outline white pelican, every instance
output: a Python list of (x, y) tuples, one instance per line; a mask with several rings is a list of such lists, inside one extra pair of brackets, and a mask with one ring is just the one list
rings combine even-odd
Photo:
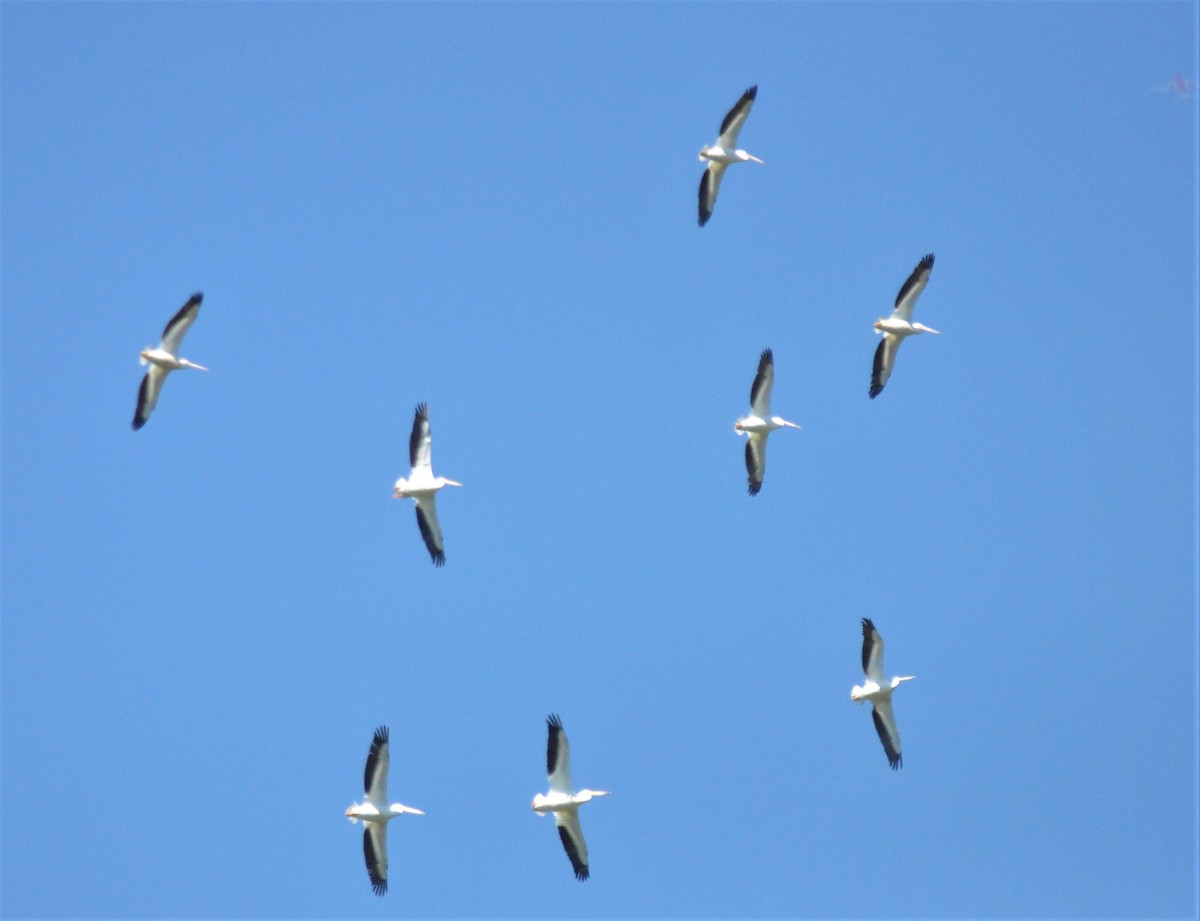
[(873, 328), (883, 336), (875, 352), (869, 397), (873, 399), (882, 391), (892, 372), (897, 351), (904, 338), (911, 335), (926, 332), (941, 335), (939, 331), (911, 321), (913, 309), (917, 299), (926, 286), (933, 267), (934, 257), (932, 253), (925, 256), (915, 268), (898, 293), (894, 309), (890, 317), (876, 320)]
[(757, 495), (761, 489), (765, 471), (767, 438), (772, 431), (786, 426), (801, 429), (799, 425), (770, 414), (770, 402), (774, 379), (773, 355), (771, 349), (765, 349), (761, 354), (757, 373), (752, 385), (750, 415), (736, 420), (734, 427), (736, 433), (748, 435), (745, 457), (748, 474), (748, 491), (751, 496)]
[(398, 478), (394, 487), (393, 498), (411, 498), (415, 501), (417, 519), (421, 535), (435, 565), (439, 567), (445, 565), (445, 554), (442, 534), (436, 511), (436, 492), (445, 485), (462, 486), (459, 482), (442, 477), (434, 477), (431, 468), (431, 437), (427, 405), (422, 403), (417, 406), (409, 444), (411, 471), (409, 478)]
[(388, 859), (386, 839), (388, 821), (404, 813), (424, 815), (423, 811), (397, 803), (387, 804), (387, 786), (389, 763), (389, 731), (387, 726), (381, 726), (375, 731), (366, 763), (364, 785), (364, 803), (354, 804), (344, 812), (353, 824), (361, 820), (364, 824), (363, 846), (368, 875), (375, 894), (381, 896), (387, 892)]
[(568, 741), (558, 715), (548, 716), (547, 770), (550, 790), (547, 794), (536, 794), (532, 802), (532, 808), (539, 813), (553, 812), (561, 841), (572, 865), (576, 879), (582, 881), (589, 879), (588, 849), (578, 819), (578, 807), (595, 797), (608, 795), (609, 791), (587, 789), (576, 791), (571, 779), (569, 762), (570, 754)]
[(132, 430), (140, 430), (149, 418), (155, 407), (165, 379), (170, 372), (181, 369), (195, 369), (207, 372), (208, 368), (178, 357), (178, 351), (183, 338), (196, 319), (204, 295), (197, 291), (171, 319), (164, 329), (162, 339), (158, 348), (146, 348), (140, 352), (140, 364), (150, 366), (141, 383), (134, 417), (132, 423)]
[(863, 639), (862, 656), (863, 669), (867, 679), (863, 686), (853, 686), (850, 699), (860, 704), (869, 699), (873, 705), (873, 720), (892, 770), (902, 767), (901, 743), (890, 700), (894, 691), (904, 681), (912, 680), (913, 676), (894, 677), (889, 680), (885, 677), (883, 664), (884, 642), (870, 619), (864, 618), (862, 622)]
[(699, 224), (702, 228), (710, 218), (717, 199), (721, 180), (729, 164), (751, 161), (762, 164), (762, 160), (736, 147), (739, 133), (749, 114), (757, 93), (757, 86), (750, 86), (726, 115), (721, 125), (719, 137), (714, 145), (703, 147), (698, 155), (701, 162), (708, 161), (707, 169), (703, 175), (699, 190)]

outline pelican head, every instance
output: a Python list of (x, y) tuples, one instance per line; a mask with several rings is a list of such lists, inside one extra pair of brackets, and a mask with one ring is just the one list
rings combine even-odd
[(893, 678), (891, 684), (893, 689), (897, 687), (903, 682), (913, 680), (916, 676), (898, 676)]
[(926, 326), (920, 323), (914, 323), (912, 326), (913, 330), (918, 332), (929, 333), (940, 335), (941, 332)]
[(754, 156), (749, 154), (743, 150), (739, 150), (735, 152), (739, 159), (746, 161), (755, 162), (759, 164), (764, 164), (764, 161)]
[(770, 419), (776, 426), (783, 427), (790, 427), (798, 429), (802, 429), (801, 425), (788, 421), (777, 416), (775, 416)]
[(404, 814), (404, 813), (420, 815), (426, 815), (423, 811), (413, 807), (409, 807), (400, 803), (393, 803), (390, 807), (390, 811), (397, 814)]
[(442, 486), (447, 485), (462, 487), (464, 485), (457, 481), (451, 480), (443, 477), (439, 477)]
[(609, 795), (611, 791), (585, 789), (578, 792), (573, 798), (579, 803), (586, 802), (592, 798)]
[(206, 367), (192, 362), (186, 359), (180, 359), (179, 362), (181, 368), (193, 369), (197, 370), (206, 371), (210, 370)]

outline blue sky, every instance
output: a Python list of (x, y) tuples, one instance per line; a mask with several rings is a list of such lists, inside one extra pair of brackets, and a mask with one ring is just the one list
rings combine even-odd
[[(902, 917), (1193, 916), (1197, 909), (1197, 102), (1154, 89), (1197, 70), (1195, 4), (286, 5), (3, 4), (2, 31), (3, 382), (2, 913), (32, 917), (705, 916)], [(345, 808), (357, 797), (372, 729), (392, 727), (392, 796), (428, 812), (392, 823), (390, 893), (373, 897)], [(563, 715), (577, 783), (615, 792), (583, 809), (593, 879), (576, 883), (549, 820), (528, 807), (544, 783), (545, 714)], [(439, 501), (448, 565), (431, 566), (408, 503), (391, 500), (416, 403), (430, 404), (435, 471), (466, 483)], [(889, 771), (867, 709), (852, 704), (864, 615), (886, 638), (888, 672), (917, 675), (895, 697), (905, 767)], [(906, 343), (885, 393), (867, 400), (875, 321), (925, 252), (938, 258), (915, 317), (944, 332)], [(213, 370), (173, 375), (146, 429), (129, 431), (144, 349), (193, 290), (206, 296), (182, 354)], [(763, 347), (776, 353), (775, 411), (805, 427), (773, 436), (763, 493), (747, 497), (741, 442), (733, 432)], [(740, 142), (766, 162), (730, 170), (710, 224), (696, 227), (697, 152), (749, 84), (760, 92)]]

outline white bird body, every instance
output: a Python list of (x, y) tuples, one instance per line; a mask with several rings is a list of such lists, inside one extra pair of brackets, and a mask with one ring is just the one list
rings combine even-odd
[(940, 335), (939, 331), (918, 323), (913, 323), (911, 318), (916, 301), (928, 282), (934, 262), (934, 254), (928, 254), (923, 258), (903, 285), (898, 294), (893, 312), (889, 317), (878, 319), (874, 324), (875, 331), (883, 336), (874, 357), (869, 397), (873, 399), (881, 393), (893, 370), (896, 355), (901, 344), (908, 336), (927, 332)]
[(579, 807), (594, 798), (609, 795), (609, 791), (584, 789), (576, 791), (570, 776), (570, 748), (558, 715), (548, 716), (547, 772), (550, 789), (548, 793), (535, 795), (531, 805), (533, 810), (540, 814), (553, 813), (561, 840), (577, 879), (584, 882), (590, 875), (587, 845), (578, 818)]
[(187, 359), (181, 358), (162, 348), (145, 349), (140, 353), (141, 365), (152, 364), (167, 371), (171, 371), (184, 369), (209, 370), (205, 367), (192, 362)]
[(765, 161), (751, 155), (744, 150), (740, 149), (729, 150), (719, 144), (703, 147), (699, 156), (701, 162), (709, 161), (724, 167), (734, 163), (747, 162), (755, 162), (761, 164)]
[(409, 476), (398, 478), (394, 485), (393, 498), (412, 498), (415, 502), (419, 529), (434, 564), (439, 567), (445, 564), (444, 543), (436, 509), (436, 494), (444, 485), (463, 486), (460, 482), (443, 477), (433, 475), (431, 465), (431, 435), (427, 405), (423, 403), (417, 406), (410, 438), (410, 459), (411, 471)]
[(751, 496), (759, 494), (765, 473), (767, 436), (773, 431), (785, 427), (800, 429), (801, 426), (777, 416), (771, 415), (770, 404), (774, 378), (773, 352), (766, 348), (761, 354), (758, 369), (751, 390), (751, 409), (748, 415), (737, 420), (734, 425), (735, 433), (748, 435), (745, 458), (748, 476), (748, 491)]
[(575, 792), (553, 791), (546, 794), (536, 794), (533, 801), (532, 808), (537, 812), (557, 811), (567, 809), (577, 809), (579, 805), (590, 801), (593, 797), (607, 795), (607, 791), (594, 791), (587, 789)]
[(140, 430), (148, 420), (155, 407), (168, 374), (173, 371), (185, 369), (208, 371), (208, 368), (177, 356), (183, 338), (197, 318), (203, 295), (197, 291), (172, 318), (164, 329), (161, 344), (156, 348), (144, 348), (140, 354), (140, 364), (150, 366), (141, 383), (132, 426), (133, 430)]
[(862, 663), (866, 680), (862, 686), (856, 685), (851, 690), (851, 699), (860, 704), (870, 700), (873, 706), (873, 721), (891, 767), (894, 771), (902, 767), (902, 757), (900, 737), (895, 721), (891, 700), (894, 690), (903, 682), (912, 680), (914, 676), (898, 676), (887, 679), (884, 674), (883, 661), (884, 644), (881, 636), (870, 619), (862, 619), (863, 640)]
[(398, 803), (387, 803), (387, 783), (389, 764), (389, 729), (381, 725), (375, 732), (366, 764), (364, 780), (364, 801), (350, 806), (345, 812), (351, 823), (364, 822), (364, 854), (368, 873), (373, 889), (377, 895), (383, 895), (387, 889), (387, 822), (403, 813), (424, 815), (424, 811)]
[(699, 188), (699, 224), (702, 228), (710, 218), (717, 199), (721, 182), (726, 168), (731, 164), (747, 162), (764, 163), (760, 159), (737, 147), (738, 136), (749, 114), (757, 93), (757, 85), (746, 90), (740, 99), (727, 114), (721, 125), (720, 134), (715, 144), (703, 147), (699, 153), (699, 160), (708, 164)]

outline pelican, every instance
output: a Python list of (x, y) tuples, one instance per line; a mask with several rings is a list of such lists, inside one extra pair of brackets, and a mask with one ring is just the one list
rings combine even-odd
[(344, 812), (353, 824), (361, 820), (364, 824), (363, 846), (368, 875), (375, 894), (381, 896), (387, 892), (388, 859), (386, 839), (388, 821), (404, 813), (424, 815), (424, 811), (398, 803), (387, 804), (387, 784), (389, 764), (389, 730), (387, 726), (381, 726), (375, 731), (366, 763), (364, 785), (364, 802), (354, 804)]
[(914, 676), (902, 676), (885, 679), (883, 662), (884, 643), (870, 618), (863, 618), (862, 623), (863, 638), (862, 657), (863, 669), (867, 679), (863, 686), (853, 686), (850, 698), (861, 705), (866, 699), (873, 703), (873, 720), (892, 770), (897, 770), (902, 766), (901, 743), (892, 708), (891, 699), (894, 690), (903, 682), (912, 680)]
[(183, 338), (196, 319), (203, 296), (202, 292), (194, 293), (181, 309), (173, 316), (164, 329), (159, 348), (144, 348), (140, 354), (140, 364), (150, 366), (141, 383), (134, 417), (132, 423), (132, 430), (139, 430), (144, 426), (154, 409), (166, 377), (170, 372), (181, 369), (210, 370), (205, 367), (177, 356)]
[(768, 348), (761, 353), (757, 374), (752, 385), (750, 414), (736, 421), (734, 427), (735, 433), (748, 435), (745, 457), (748, 474), (748, 491), (751, 496), (757, 495), (761, 489), (765, 470), (765, 458), (768, 435), (774, 430), (784, 427), (801, 428), (801, 426), (777, 416), (770, 416), (770, 402), (774, 379), (773, 352)]
[(707, 168), (702, 178), (699, 190), (699, 224), (702, 228), (711, 217), (718, 195), (720, 184), (727, 166), (731, 164), (751, 161), (762, 164), (762, 160), (736, 147), (738, 136), (756, 98), (757, 86), (750, 86), (722, 121), (719, 135), (715, 144), (701, 148), (699, 155), (700, 162), (707, 161)]
[(939, 331), (911, 321), (913, 309), (918, 298), (928, 282), (935, 256), (931, 253), (925, 256), (915, 268), (898, 293), (894, 309), (890, 317), (877, 319), (873, 328), (883, 336), (875, 352), (869, 397), (873, 399), (882, 392), (892, 372), (897, 351), (905, 337), (924, 332), (941, 335)]
[(573, 868), (576, 879), (582, 881), (589, 879), (588, 849), (578, 819), (578, 807), (595, 797), (609, 795), (609, 791), (587, 789), (576, 791), (570, 776), (570, 753), (568, 741), (559, 717), (553, 714), (548, 717), (547, 769), (550, 791), (546, 794), (535, 794), (531, 807), (540, 814), (553, 813), (562, 843)]
[(445, 564), (444, 544), (435, 504), (437, 491), (446, 485), (463, 486), (460, 482), (432, 475), (431, 462), (431, 439), (428, 410), (426, 404), (422, 403), (417, 406), (409, 444), (411, 471), (409, 478), (398, 478), (394, 487), (393, 498), (413, 498), (416, 505), (416, 514), (420, 532), (434, 564), (439, 567)]

